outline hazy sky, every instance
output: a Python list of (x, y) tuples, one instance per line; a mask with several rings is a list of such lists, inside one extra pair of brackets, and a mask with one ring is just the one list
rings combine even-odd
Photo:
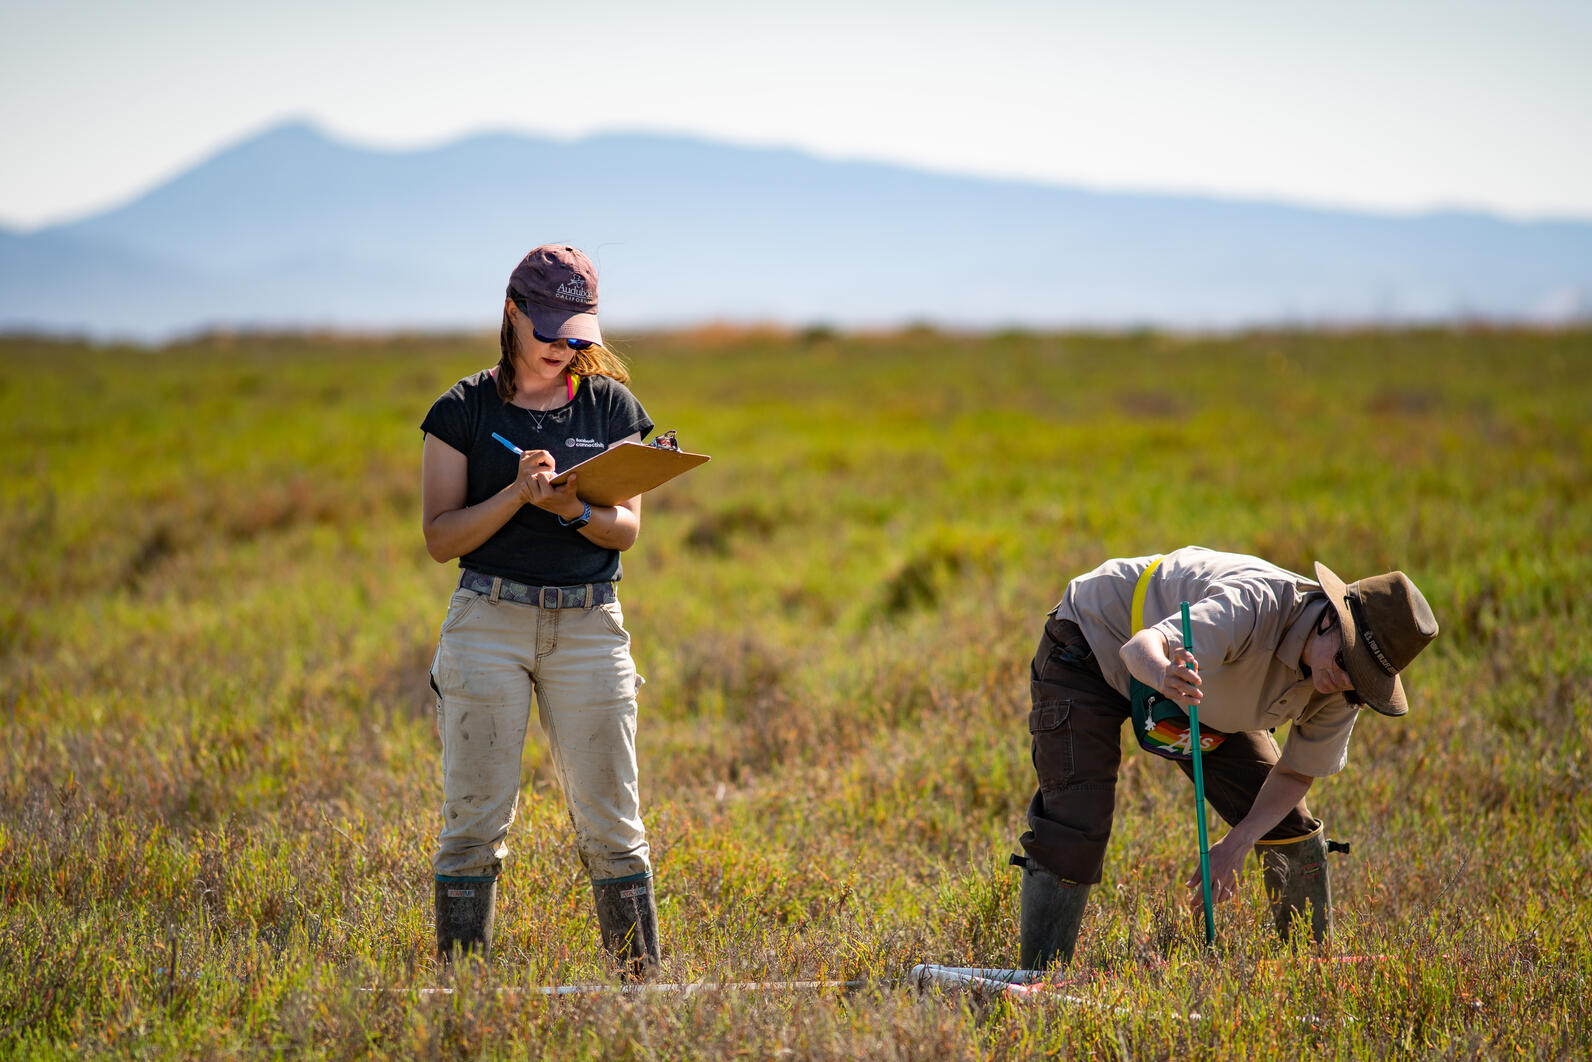
[(229, 0), (0, 0), (0, 224), (30, 228), (120, 203), (231, 143), (288, 118), (309, 118), (331, 133), (371, 146), (421, 146), (488, 129), (563, 135), (642, 129), (896, 161), (943, 170), (1112, 187), (1204, 192), (1393, 210), (1462, 205), (1520, 216), (1592, 216), (1592, 0), (1337, 0), (1321, 4), (1289, 0), (881, 2), (667, 0), (569, 3)]

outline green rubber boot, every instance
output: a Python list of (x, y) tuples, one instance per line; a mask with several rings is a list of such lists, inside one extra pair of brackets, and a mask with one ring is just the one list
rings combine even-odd
[(624, 975), (631, 980), (644, 980), (655, 971), (660, 961), (655, 902), (651, 874), (637, 878), (610, 882), (593, 882), (594, 899), (604, 950), (621, 964)]
[(1278, 842), (1260, 841), (1257, 846), (1263, 870), (1265, 887), (1277, 930), (1284, 943), (1289, 940), (1294, 918), (1309, 911), (1312, 938), (1318, 946), (1325, 946), (1331, 932), (1331, 898), (1329, 876), (1326, 860), (1328, 846), (1323, 827), (1304, 837)]
[(444, 963), (451, 962), (455, 955), (475, 955), (484, 960), (490, 953), (494, 925), (496, 880), (482, 882), (436, 882), (435, 899), (437, 945), (438, 956)]
[(1042, 970), (1065, 967), (1071, 962), (1091, 886), (1058, 877), (1030, 857), (1013, 856), (1010, 862), (1021, 867), (1019, 966), (1026, 970)]

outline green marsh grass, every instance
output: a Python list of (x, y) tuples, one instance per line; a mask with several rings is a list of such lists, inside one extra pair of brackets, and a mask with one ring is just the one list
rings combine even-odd
[[(866, 1057), (870, 1058), (1586, 1056), (1592, 968), (1592, 806), (1588, 730), (1592, 723), (1592, 334), (1469, 330), (1223, 336), (714, 331), (632, 338), (633, 386), (657, 422), (715, 461), (649, 496), (621, 591), (645, 686), (639, 741), (669, 980), (868, 980), (861, 993), (543, 998), (505, 988), (602, 980), (596, 929), (544, 745), (530, 740), (492, 962), (435, 996), (428, 863), (439, 784), (427, 669), (454, 569), (428, 560), (418, 531), (419, 420), (437, 393), (496, 356), (491, 337), (211, 336), (156, 350), (10, 338), (0, 345), (0, 705), (6, 736), (0, 771), (0, 1054), (12, 1057)], [(1189, 785), (1139, 752), (1126, 754), (1107, 874), (1085, 924), (1073, 996), (1013, 1004), (897, 987), (913, 963), (1008, 966), (1016, 962), (1016, 871), (1007, 866), (1029, 794), (1026, 668), (1044, 616), (1071, 576), (1107, 559), (1190, 544), (1255, 552), (1298, 571), (1319, 557), (1347, 578), (1402, 567), (1431, 598), (1444, 634), (1407, 676), (1415, 710), (1404, 720), (1362, 719), (1345, 773), (1317, 784), (1311, 804), (1354, 852), (1334, 865), (1338, 951), (1386, 961), (1317, 965), (1275, 947), (1253, 871), (1238, 903), (1219, 908), (1220, 952), (1206, 956), (1172, 889), (1194, 862)]]

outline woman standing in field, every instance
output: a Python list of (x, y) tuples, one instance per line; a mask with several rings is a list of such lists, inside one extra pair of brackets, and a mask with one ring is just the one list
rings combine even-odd
[(520, 784), (520, 764), (533, 696), (574, 829), (581, 860), (591, 878), (604, 947), (633, 975), (642, 975), (659, 960), (649, 851), (640, 811), (635, 747), (638, 677), (616, 592), (621, 552), (635, 543), (640, 527), (640, 497), (600, 507), (579, 500), (575, 476), (555, 488), (552, 476), (614, 444), (644, 439), (654, 425), (625, 385), (629, 376), (621, 360), (603, 347), (597, 319), (597, 279), (591, 261), (575, 247), (547, 244), (528, 253), (508, 279), (497, 365), (459, 381), (435, 402), (423, 422), (423, 529), (428, 551), (438, 563), (458, 558), (462, 573), (444, 620), (432, 670), (442, 742), (443, 799), (441, 832), (434, 860), (437, 944), (440, 957), (491, 949), (496, 890)]

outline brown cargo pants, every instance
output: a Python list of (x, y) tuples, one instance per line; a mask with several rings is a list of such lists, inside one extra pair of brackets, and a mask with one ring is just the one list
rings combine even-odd
[[(1029, 715), (1032, 755), (1039, 783), (1027, 813), (1029, 829), (1019, 839), (1027, 855), (1059, 877), (1081, 883), (1098, 884), (1113, 823), (1122, 723), (1131, 717), (1130, 701), (1105, 681), (1084, 634), (1074, 622), (1052, 615), (1048, 620), (1031, 668), (1032, 710)], [(1238, 823), (1248, 812), (1281, 751), (1268, 731), (1231, 734), (1217, 749), (1202, 756), (1206, 800), (1229, 825)], [(1320, 827), (1303, 800), (1262, 840), (1277, 841), (1306, 836)], [(1192, 762), (1176, 761), (1191, 779)]]

